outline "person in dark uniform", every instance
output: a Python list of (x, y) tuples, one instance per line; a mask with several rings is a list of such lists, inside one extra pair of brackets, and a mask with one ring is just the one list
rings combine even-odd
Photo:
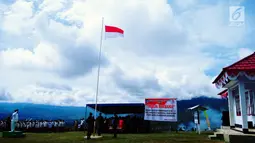
[(86, 121), (88, 129), (87, 130), (87, 140), (91, 139), (91, 135), (93, 131), (94, 127), (94, 121), (95, 121), (92, 115), (92, 113), (90, 113), (90, 114)]
[(11, 116), (8, 116), (6, 120), (6, 129), (7, 131), (11, 130)]
[(104, 117), (103, 119), (102, 114), (101, 112), (96, 120), (96, 123), (98, 136), (102, 136), (101, 135), (103, 129), (104, 123)]
[(117, 138), (117, 129), (119, 121), (119, 118), (115, 112), (113, 120), (113, 126), (114, 138)]
[(103, 131), (103, 133), (107, 133), (109, 129), (108, 122), (109, 122), (107, 118), (105, 116), (104, 120)]

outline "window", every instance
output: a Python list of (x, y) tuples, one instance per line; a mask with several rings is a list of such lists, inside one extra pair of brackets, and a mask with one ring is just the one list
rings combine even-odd
[(248, 116), (255, 115), (254, 106), (254, 97), (255, 99), (254, 95), (255, 96), (253, 91), (250, 90), (250, 91), (245, 92), (246, 105), (247, 109), (247, 114)]
[(240, 103), (239, 91), (238, 88), (236, 88), (232, 90), (232, 96), (234, 97), (236, 109), (236, 114), (237, 116), (241, 116), (241, 112)]
[(239, 95), (236, 95), (235, 98), (236, 110), (236, 114), (237, 116), (241, 116), (241, 112), (240, 103), (240, 99)]
[(255, 99), (254, 95), (255, 96), (253, 91), (249, 91), (249, 94), (246, 96), (248, 96), (247, 103), (247, 115), (252, 116), (250, 115), (255, 115), (254, 106), (254, 97)]
[(248, 116), (249, 114), (250, 116), (250, 105), (249, 101), (250, 103), (249, 96), (249, 92), (247, 90), (245, 93), (245, 97), (246, 101), (245, 99), (246, 103), (246, 108), (247, 112), (246, 110)]

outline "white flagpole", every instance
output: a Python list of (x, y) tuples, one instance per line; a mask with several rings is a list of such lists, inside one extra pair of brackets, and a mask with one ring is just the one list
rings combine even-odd
[[(104, 17), (102, 17), (102, 23), (101, 32), (100, 45), (99, 54), (98, 63), (98, 67), (97, 80), (96, 95), (95, 111), (94, 117), (96, 120), (97, 110), (97, 102), (98, 98), (99, 84), (100, 69), (101, 65), (101, 55), (102, 43), (103, 37), (104, 23)], [(94, 134), (95, 136), (96, 126), (96, 122), (95, 120), (94, 127)]]

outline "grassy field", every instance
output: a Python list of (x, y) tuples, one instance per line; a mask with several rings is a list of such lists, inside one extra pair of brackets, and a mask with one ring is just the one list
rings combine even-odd
[(212, 141), (207, 138), (208, 134), (209, 133), (203, 133), (202, 135), (198, 135), (194, 133), (186, 133), (182, 132), (178, 133), (168, 133), (146, 134), (122, 134), (118, 135), (118, 138), (112, 138), (113, 135), (109, 134), (105, 134), (103, 138), (95, 140), (90, 140), (88, 141), (83, 139), (84, 135), (84, 132), (69, 132), (65, 133), (48, 133), (50, 134), (42, 133), (36, 133), (38, 134), (31, 133), (27, 133), (27, 136), (24, 138), (18, 138), (14, 139), (8, 138), (0, 138), (0, 143), (224, 143), (220, 141)]

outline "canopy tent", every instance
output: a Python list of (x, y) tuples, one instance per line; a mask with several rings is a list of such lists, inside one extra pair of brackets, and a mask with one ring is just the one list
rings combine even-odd
[(200, 105), (198, 105), (188, 108), (188, 110), (195, 111), (204, 111), (208, 110), (208, 109)]
[[(118, 104), (112, 103), (114, 104), (97, 104), (97, 111), (107, 114), (115, 114), (113, 113), (120, 114), (127, 114), (129, 113), (140, 114), (144, 113), (144, 109), (145, 107), (144, 103), (122, 103)], [(95, 104), (88, 104), (85, 106), (95, 109)]]

